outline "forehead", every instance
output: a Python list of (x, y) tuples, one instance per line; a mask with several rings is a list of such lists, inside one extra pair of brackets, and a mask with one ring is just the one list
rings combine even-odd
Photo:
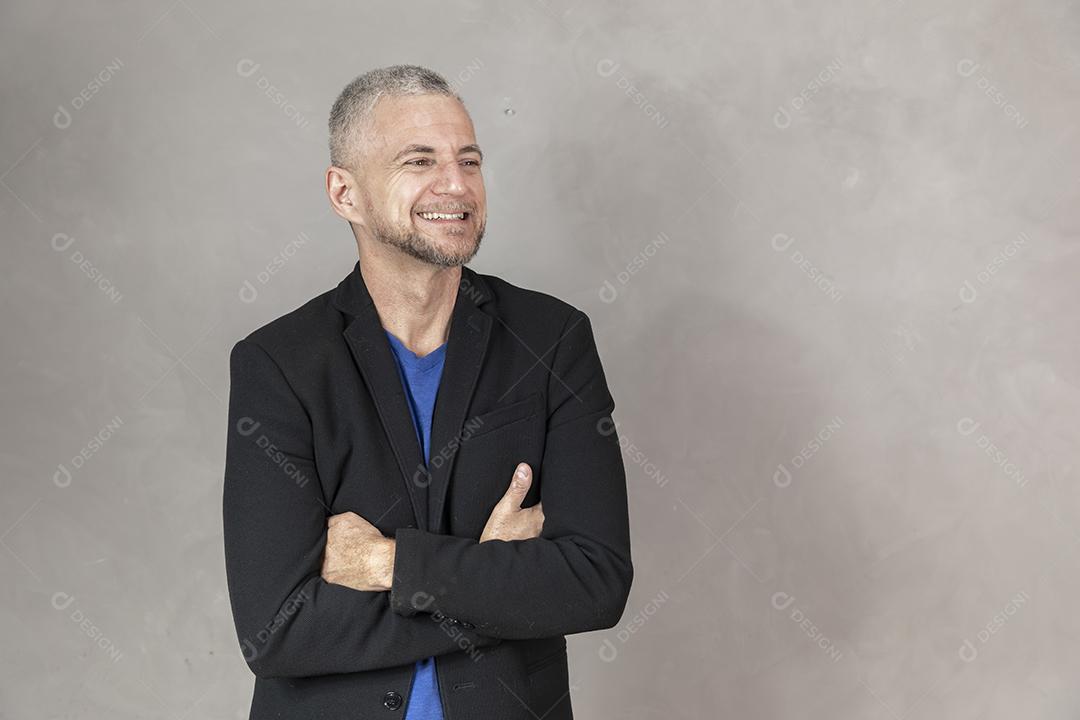
[(428, 145), (441, 150), (445, 146), (458, 147), (476, 142), (472, 123), (463, 106), (456, 98), (438, 95), (419, 95), (421, 96), (383, 97), (376, 104), (373, 115), (374, 141), (380, 151), (395, 151), (408, 144)]

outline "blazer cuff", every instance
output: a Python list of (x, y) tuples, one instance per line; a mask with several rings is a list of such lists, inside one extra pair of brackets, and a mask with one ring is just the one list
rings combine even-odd
[(422, 612), (430, 612), (433, 602), (427, 601), (424, 592), (420, 590), (420, 572), (418, 566), (421, 562), (419, 550), (420, 530), (415, 528), (398, 528), (395, 533), (395, 551), (392, 583), (389, 598), (390, 606), (393, 612), (405, 617), (410, 617)]
[(417, 528), (398, 528), (395, 534), (395, 554), (392, 583), (389, 596), (390, 610), (404, 617), (411, 617), (421, 613), (431, 613), (437, 620), (466, 628), (475, 628), (473, 623), (446, 616), (440, 609), (439, 598), (447, 592), (446, 584), (432, 581), (429, 559), (433, 557), (436, 544), (453, 539), (463, 544), (473, 543), (463, 538), (451, 538), (434, 534)]

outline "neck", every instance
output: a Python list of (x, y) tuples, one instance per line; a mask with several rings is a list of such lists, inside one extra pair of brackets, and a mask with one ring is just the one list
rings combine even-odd
[(392, 247), (377, 243), (358, 243), (361, 272), (365, 284), (373, 300), (383, 327), (403, 342), (408, 349), (420, 356), (426, 355), (448, 341), (450, 322), (457, 297), (461, 274), (461, 266), (437, 267), (414, 258)]

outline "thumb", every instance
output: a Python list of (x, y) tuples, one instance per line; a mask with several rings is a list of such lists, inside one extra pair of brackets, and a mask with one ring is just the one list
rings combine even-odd
[(520, 506), (521, 501), (531, 485), (532, 474), (530, 466), (526, 463), (520, 463), (517, 467), (506, 495), (518, 502), (515, 507)]

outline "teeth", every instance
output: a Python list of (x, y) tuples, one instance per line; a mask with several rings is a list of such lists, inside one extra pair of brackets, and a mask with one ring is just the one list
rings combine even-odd
[(421, 217), (431, 220), (442, 219), (464, 219), (464, 213), (419, 213)]

